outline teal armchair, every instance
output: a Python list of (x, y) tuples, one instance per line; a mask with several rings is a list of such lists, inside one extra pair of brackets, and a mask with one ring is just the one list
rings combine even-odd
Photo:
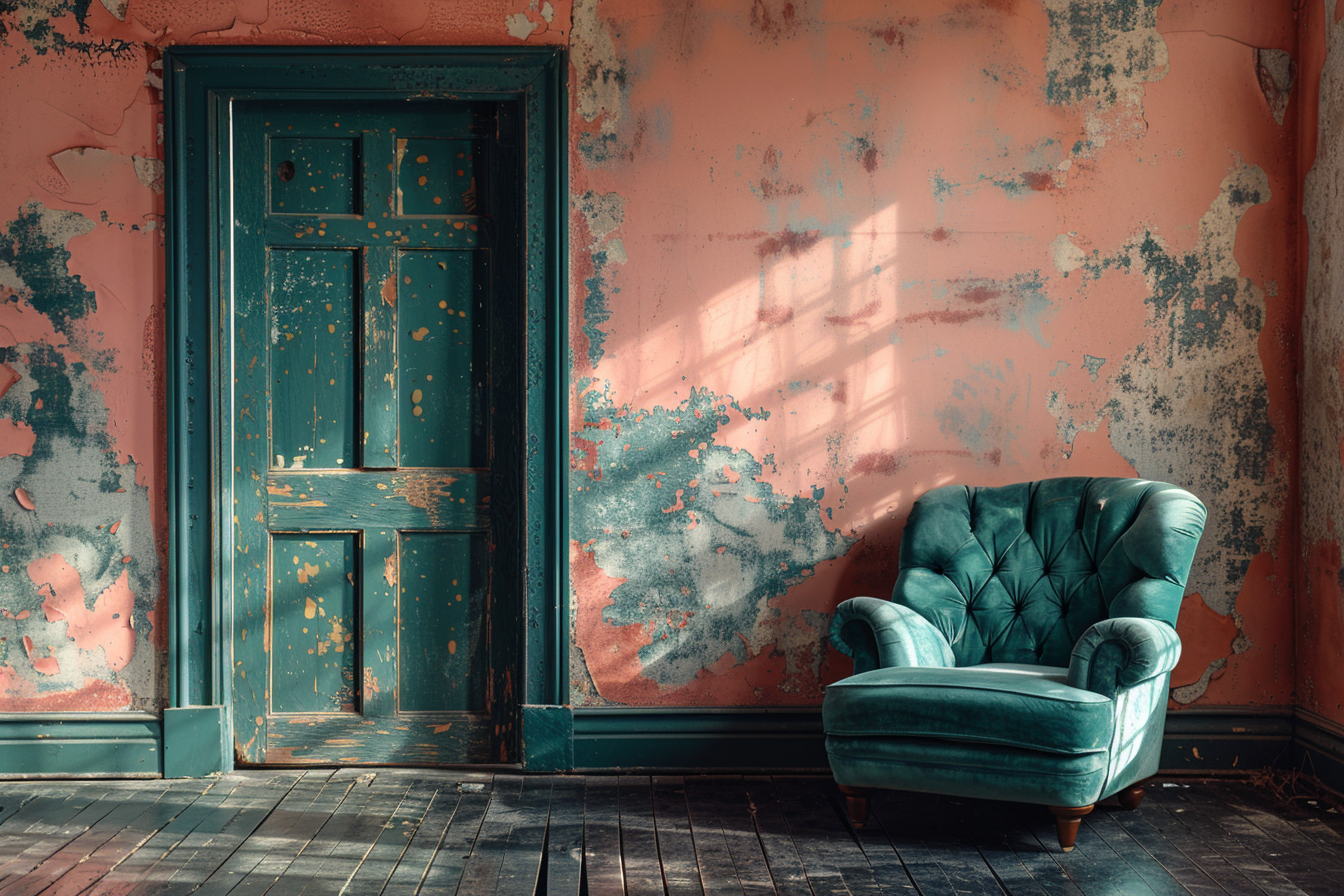
[(1158, 769), (1170, 674), (1181, 652), (1174, 626), (1207, 512), (1196, 497), (1173, 485), (1132, 479), (1074, 477), (991, 488), (948, 486), (932, 490), (915, 502), (902, 538), (899, 575), (890, 601), (860, 596), (841, 603), (832, 621), (830, 641), (854, 660), (854, 675), (828, 686), (822, 707), (827, 751), (835, 780), (847, 797), (851, 822), (861, 827), (873, 789), (906, 790), (1044, 804), (1055, 814), (1060, 845), (1070, 851), (1082, 817), (1100, 800), (1117, 793), (1126, 809), (1138, 807), (1143, 781)]

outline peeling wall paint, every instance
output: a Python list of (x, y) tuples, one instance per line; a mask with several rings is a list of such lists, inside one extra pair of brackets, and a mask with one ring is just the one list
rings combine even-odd
[[(902, 5), (899, 18), (874, 5), (827, 3), (666, 4), (612, 1), (577, 4), (574, 35), (572, 347), (574, 702), (812, 704), (845, 663), (773, 641), (783, 627), (815, 637), (840, 599), (890, 590), (902, 521), (918, 494), (943, 482), (1003, 483), (1056, 475), (1138, 475), (1186, 485), (1210, 504), (1210, 526), (1183, 615), (1194, 639), (1174, 681), (1177, 703), (1288, 704), (1292, 699), (1290, 503), (1295, 409), (1289, 221), (1293, 206), (1293, 12), (1148, 0), (929, 2)], [(729, 396), (759, 417), (728, 410), (699, 442), (751, 465), (757, 481), (826, 534), (795, 545), (813, 575), (741, 578), (731, 605), (678, 594), (732, 581), (715, 553), (687, 548), (697, 530), (671, 526), (657, 483), (679, 490), (681, 520), (721, 466), (701, 463), (664, 426), (660, 441), (642, 441), (650, 423)], [(715, 547), (752, 553), (774, 525), (763, 515)]]
[[(0, 612), (0, 710), (158, 708), (165, 698), (162, 607), (164, 558), (161, 51), (172, 44), (565, 44), (570, 52), (571, 648), (574, 704), (809, 705), (848, 667), (823, 640), (834, 605), (854, 594), (890, 591), (902, 524), (917, 495), (946, 482), (994, 484), (1059, 475), (1142, 475), (1190, 487), (1210, 505), (1210, 525), (1181, 618), (1187, 656), (1173, 679), (1177, 704), (1290, 704), (1295, 683), (1325, 712), (1344, 687), (1325, 646), (1344, 628), (1335, 509), (1323, 495), (1304, 508), (1302, 553), (1321, 602), (1293, 645), (1296, 304), (1301, 278), (1292, 263), (1297, 128), (1313, 111), (1298, 96), (1318, 73), (1298, 58), (1292, 5), (1146, 0), (920, 0), (900, 6), (833, 0), (630, 0), (320, 3), (21, 0), (0, 10), (6, 164), (0, 174), (0, 513), (4, 529)], [(1329, 212), (1316, 211), (1307, 388), (1322, 390), (1304, 457), (1328, 484), (1340, 476), (1339, 389), (1328, 274)], [(1316, 656), (1311, 688), (1297, 682), (1295, 648)], [(1317, 191), (1337, 166), (1323, 149)]]
[(1314, 150), (1314, 161), (1305, 177), (1303, 210), (1307, 231), (1302, 332), (1302, 480), (1300, 561), (1303, 565), (1297, 609), (1298, 695), (1304, 708), (1344, 724), (1344, 596), (1344, 562), (1340, 561), (1344, 519), (1344, 278), (1339, 263), (1344, 260), (1344, 209), (1339, 200), (1344, 182), (1344, 36), (1329, 8), (1315, 16), (1307, 33), (1319, 50), (1303, 74), (1319, 85), (1319, 129), (1305, 148)]

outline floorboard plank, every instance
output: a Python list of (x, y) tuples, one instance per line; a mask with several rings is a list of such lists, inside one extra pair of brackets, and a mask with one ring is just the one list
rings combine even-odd
[(1174, 843), (1153, 822), (1155, 815), (1165, 816), (1165, 812), (1150, 803), (1136, 811), (1115, 813), (1109, 816), (1110, 822), (1119, 827), (1146, 851), (1175, 879), (1189, 892), (1198, 896), (1223, 896), (1228, 892)]
[(876, 792), (870, 799), (870, 818), (901, 862), (907, 877), (923, 896), (956, 896), (956, 890), (935, 856), (924, 841), (924, 821), (912, 809), (912, 794), (884, 790)]
[(339, 891), (329, 887), (330, 881), (320, 879), (321, 870), (329, 858), (345, 852), (344, 842), (375, 793), (373, 782), (376, 778), (376, 773), (364, 773), (355, 779), (339, 803), (293, 859), (289, 862), (270, 886), (264, 889), (265, 881), (259, 879), (250, 884), (248, 889), (274, 896), (295, 896), (316, 890), (335, 893)]
[(679, 776), (659, 776), (652, 779), (654, 821), (659, 852), (661, 859), (663, 881), (667, 896), (705, 896), (696, 860), (688, 806), (685, 793), (684, 779)]
[(518, 775), (499, 775), (495, 778), (493, 795), (471, 853), (467, 860), (458, 890), (464, 896), (483, 896), (497, 892), (499, 876), (512, 828), (520, 813), (524, 778)]
[(624, 887), (620, 848), (619, 782), (616, 778), (607, 776), (588, 777), (585, 799), (584, 874), (588, 896), (624, 896)]
[(328, 896), (348, 892), (350, 882), (407, 796), (411, 783), (404, 777), (379, 771), (368, 785), (368, 797), (334, 848), (330, 850), (302, 891), (301, 896)]
[(715, 789), (714, 801), (736, 873), (745, 896), (774, 896), (775, 890), (766, 857), (756, 828), (752, 803), (741, 776), (720, 778)]
[(120, 799), (120, 792), (115, 786), (104, 784), (93, 787), (72, 783), (67, 785), (67, 796), (56, 806), (36, 808), (43, 815), (27, 824), (21, 832), (15, 832), (0, 843), (0, 887), (9, 886), (28, 874), (68, 843), (83, 833), (116, 808)]
[(1340, 864), (1344, 866), (1344, 821), (1337, 816), (1323, 816), (1297, 801), (1277, 799), (1267, 788), (1246, 783), (1213, 781), (1207, 784), (1209, 791), (1257, 823), (1266, 822), (1262, 827), (1285, 843), (1297, 843), (1300, 836), (1333, 855)]
[(1159, 834), (1145, 821), (1124, 810), (1108, 811), (1098, 809), (1084, 819), (1084, 824), (1102, 840), (1160, 896), (1225, 896), (1225, 891)]
[(1340, 887), (1338, 872), (1331, 873), (1329, 860), (1322, 866), (1323, 851), (1314, 851), (1310, 856), (1299, 850), (1281, 850), (1281, 844), (1238, 812), (1230, 810), (1224, 802), (1207, 792), (1206, 786), (1193, 786), (1174, 795), (1187, 808), (1181, 819), (1198, 835), (1210, 839), (1222, 856), (1268, 896), (1307, 896), (1306, 892), (1288, 877), (1289, 872), (1313, 888), (1328, 887), (1324, 892), (1337, 893)]
[(539, 884), (546, 840), (554, 779), (550, 776), (528, 776), (523, 779), (523, 789), (520, 804), (512, 821), (507, 845), (499, 871), (495, 893), (504, 896), (523, 894), (530, 896), (536, 892)]
[(578, 896), (582, 882), (584, 839), (585, 780), (580, 777), (566, 776), (555, 779), (553, 786), (547, 843), (546, 883), (545, 896)]
[(715, 784), (702, 777), (685, 779), (684, 784), (694, 851), (705, 896), (743, 896), (742, 886), (737, 878), (728, 844), (714, 799)]
[[(423, 879), (419, 892), (436, 896), (449, 896), (459, 892), (459, 885), (491, 801), (493, 782), (487, 785), (476, 782), (463, 782), (458, 785), (461, 789), (459, 802), (438, 849)], [(470, 896), (465, 890), (462, 896)]]
[(243, 781), (215, 812), (185, 838), (175, 851), (183, 857), (180, 865), (158, 892), (164, 896), (176, 896), (194, 891), (241, 847), (303, 775), (301, 771), (288, 770), (263, 777), (251, 777)]
[(188, 792), (183, 794), (187, 804), (123, 862), (112, 869), (99, 883), (99, 896), (124, 896), (131, 893), (148, 891), (165, 881), (172, 873), (173, 867), (164, 863), (174, 852), (177, 846), (221, 804), (244, 779), (240, 776), (227, 776), (212, 781), (198, 793)]
[(1047, 891), (1032, 875), (1014, 849), (1010, 839), (1011, 818), (1014, 813), (1013, 807), (1003, 803), (980, 800), (952, 800), (948, 804), (966, 839), (977, 851), (1003, 889), (1015, 896), (1047, 896)]
[(383, 890), (382, 896), (413, 896), (419, 890), (460, 802), (461, 796), (457, 791), (455, 782), (437, 781), (431, 784), (434, 790), (431, 800), (406, 849)]
[(303, 852), (307, 850), (341, 805), (351, 794), (359, 781), (358, 777), (337, 771), (324, 780), (319, 792), (310, 805), (288, 829), (278, 829), (262, 846), (265, 855), (236, 882), (222, 881), (216, 886), (208, 879), (203, 889), (211, 889), (211, 896), (259, 896), (269, 891)]
[(5, 781), (2, 788), (3, 792), (0, 796), (0, 836), (5, 832), (4, 825), (25, 806), (33, 800), (42, 797), (40, 785), (21, 782)]
[[(911, 794), (911, 816), (923, 830), (923, 842), (931, 858), (935, 861), (958, 896), (1001, 896), (1003, 892), (990, 865), (969, 837), (958, 817), (958, 811), (968, 811), (965, 799), (937, 795)], [(975, 811), (987, 811), (983, 804), (979, 804)]]
[[(1231, 826), (1250, 848), (1302, 890), (1313, 895), (1338, 893), (1344, 886), (1336, 869), (1344, 869), (1344, 840), (1332, 842), (1334, 831), (1322, 823), (1318, 826), (1290, 822), (1289, 817), (1304, 818), (1304, 814), (1292, 806), (1280, 805), (1278, 814), (1262, 809), (1251, 800), (1234, 794), (1228, 789), (1208, 784), (1203, 790), (1209, 802), (1204, 803), (1204, 811), (1215, 812), (1219, 821)], [(1214, 805), (1224, 807), (1222, 812), (1216, 812)], [(1243, 786), (1240, 790), (1251, 791), (1251, 787)]]
[(1148, 796), (1138, 812), (1169, 842), (1182, 853), (1230, 896), (1263, 896), (1262, 892), (1233, 865), (1221, 856), (1213, 846), (1189, 830), (1179, 816), (1184, 812), (1179, 806), (1171, 807), (1159, 791)]
[(870, 896), (883, 893), (862, 850), (852, 836), (838, 805), (839, 793), (830, 777), (781, 777), (774, 778), (781, 806), (809, 882), (815, 894), (828, 893), (848, 893), (854, 896)]
[(42, 896), (77, 896), (100, 881), (132, 856), (166, 825), (189, 806), (211, 783), (198, 780), (178, 780), (167, 783), (161, 795), (148, 808), (99, 847), (73, 869), (64, 874), (54, 887), (44, 892)]
[(349, 878), (344, 890), (353, 894), (382, 893), (396, 867), (401, 860), (426, 813), (438, 789), (434, 783), (403, 774), (398, 777), (397, 789), (404, 789), (401, 802), (376, 832), (370, 847)]
[[(1125, 863), (1103, 838), (1099, 837), (1090, 826), (1080, 824), (1074, 850), (1067, 852), (1060, 848), (1051, 822), (1050, 832), (1040, 837), (1043, 846), (1049, 848), (1054, 859), (1087, 896), (1158, 896), (1142, 877)], [(1040, 812), (1042, 807), (1028, 806), (1023, 810)]]
[(770, 867), (774, 885), (779, 896), (813, 896), (804, 866), (784, 815), (774, 779), (767, 776), (746, 776), (743, 781), (754, 808), (755, 821), (763, 852)]
[(225, 896), (241, 883), (302, 821), (305, 815), (313, 811), (317, 801), (331, 777), (331, 771), (313, 770), (305, 773), (301, 780), (291, 789), (246, 842), (209, 876), (195, 892), (197, 896)]
[(618, 781), (621, 853), (623, 876), (626, 896), (663, 896), (665, 891), (653, 811), (651, 782), (647, 776), (619, 776)]
[(115, 805), (109, 812), (29, 871), (16, 875), (11, 882), (0, 886), (0, 894), (7, 896), (33, 896), (58, 884), (68, 872), (89, 860), (96, 851), (138, 818), (151, 810), (154, 804), (167, 790), (161, 782), (151, 783), (130, 789), (112, 791), (111, 798)]

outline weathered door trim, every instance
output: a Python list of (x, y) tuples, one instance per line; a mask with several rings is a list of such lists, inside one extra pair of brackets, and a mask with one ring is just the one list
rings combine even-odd
[[(525, 344), (524, 596), (517, 627), (523, 633), (520, 760), (529, 767), (563, 767), (573, 751), (566, 734), (568, 607), (566, 516), (563, 483), (568, 360), (565, 321), (566, 202), (565, 58), (558, 48), (376, 49), (185, 47), (168, 50), (165, 60), (165, 101), (167, 256), (167, 343), (171, 354), (167, 387), (169, 535), (169, 646), (171, 726), (165, 726), (164, 764), (196, 774), (232, 768), (230, 585), (222, 545), (229, 508), (221, 505), (218, 441), (222, 432), (223, 393), (214, 376), (221, 363), (219, 334), (230, 312), (220, 304), (223, 244), (211, 222), (220, 192), (221, 116), (233, 98), (395, 99), (412, 96), (517, 98), (523, 106), (528, 179), (524, 188)], [(216, 736), (221, 745), (218, 770), (185, 760)], [(539, 721), (534, 737), (525, 729), (533, 719)]]

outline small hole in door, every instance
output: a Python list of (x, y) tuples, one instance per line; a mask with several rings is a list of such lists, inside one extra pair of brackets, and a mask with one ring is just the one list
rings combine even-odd
[(295, 171), (294, 162), (287, 160), (280, 163), (277, 167), (277, 175), (282, 182), (289, 182), (294, 177)]

